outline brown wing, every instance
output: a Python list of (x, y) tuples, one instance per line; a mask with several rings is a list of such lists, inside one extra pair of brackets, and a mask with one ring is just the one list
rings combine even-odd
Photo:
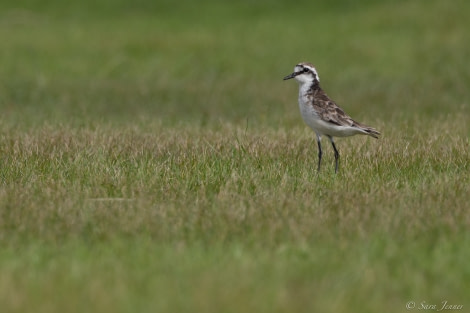
[(322, 89), (318, 88), (310, 94), (314, 108), (317, 113), (321, 119), (325, 121), (336, 125), (343, 126), (347, 126), (356, 127), (362, 129), (369, 135), (375, 138), (379, 137), (380, 133), (375, 129), (355, 121), (342, 110), (335, 102), (330, 99)]
[(321, 89), (317, 89), (312, 96), (313, 96), (312, 101), (315, 110), (321, 119), (328, 122), (341, 126), (355, 126), (359, 123), (356, 122), (344, 112), (341, 108), (337, 106), (335, 102), (330, 99)]

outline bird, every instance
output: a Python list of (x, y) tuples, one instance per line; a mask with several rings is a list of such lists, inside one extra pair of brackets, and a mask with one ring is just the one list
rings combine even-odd
[(299, 89), (298, 102), (301, 115), (305, 123), (315, 132), (318, 146), (318, 173), (320, 170), (322, 155), (321, 139), (324, 134), (330, 141), (334, 150), (335, 164), (335, 173), (339, 172), (338, 171), (340, 155), (334, 141), (333, 137), (343, 137), (352, 136), (357, 134), (368, 135), (377, 139), (379, 138), (380, 132), (373, 128), (360, 123), (354, 120), (348, 115), (332, 100), (328, 96), (320, 86), (320, 78), (314, 66), (308, 62), (301, 62), (295, 66), (293, 73), (284, 77), (283, 80), (288, 80), (294, 78), (299, 82)]

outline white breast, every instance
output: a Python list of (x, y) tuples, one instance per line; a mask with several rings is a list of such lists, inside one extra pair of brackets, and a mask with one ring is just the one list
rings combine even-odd
[(307, 95), (308, 86), (309, 85), (305, 84), (300, 86), (298, 100), (300, 112), (304, 122), (316, 132), (319, 133), (321, 128), (319, 124), (320, 119), (318, 115), (311, 104), (310, 105), (310, 100)]

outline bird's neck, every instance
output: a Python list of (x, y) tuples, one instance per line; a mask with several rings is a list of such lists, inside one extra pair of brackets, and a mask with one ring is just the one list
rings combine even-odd
[(299, 89), (300, 94), (304, 94), (311, 93), (317, 90), (321, 90), (318, 80), (314, 80), (312, 81), (306, 82), (300, 85), (300, 91)]

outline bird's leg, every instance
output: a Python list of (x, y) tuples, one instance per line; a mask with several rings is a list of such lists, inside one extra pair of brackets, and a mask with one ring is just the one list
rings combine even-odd
[(318, 152), (318, 173), (320, 170), (320, 168), (322, 156), (321, 140), (321, 136), (317, 135)]
[(334, 142), (333, 137), (329, 136), (329, 138), (331, 142), (332, 146), (334, 150), (335, 162), (335, 173), (337, 173), (339, 165), (339, 153), (336, 147)]

